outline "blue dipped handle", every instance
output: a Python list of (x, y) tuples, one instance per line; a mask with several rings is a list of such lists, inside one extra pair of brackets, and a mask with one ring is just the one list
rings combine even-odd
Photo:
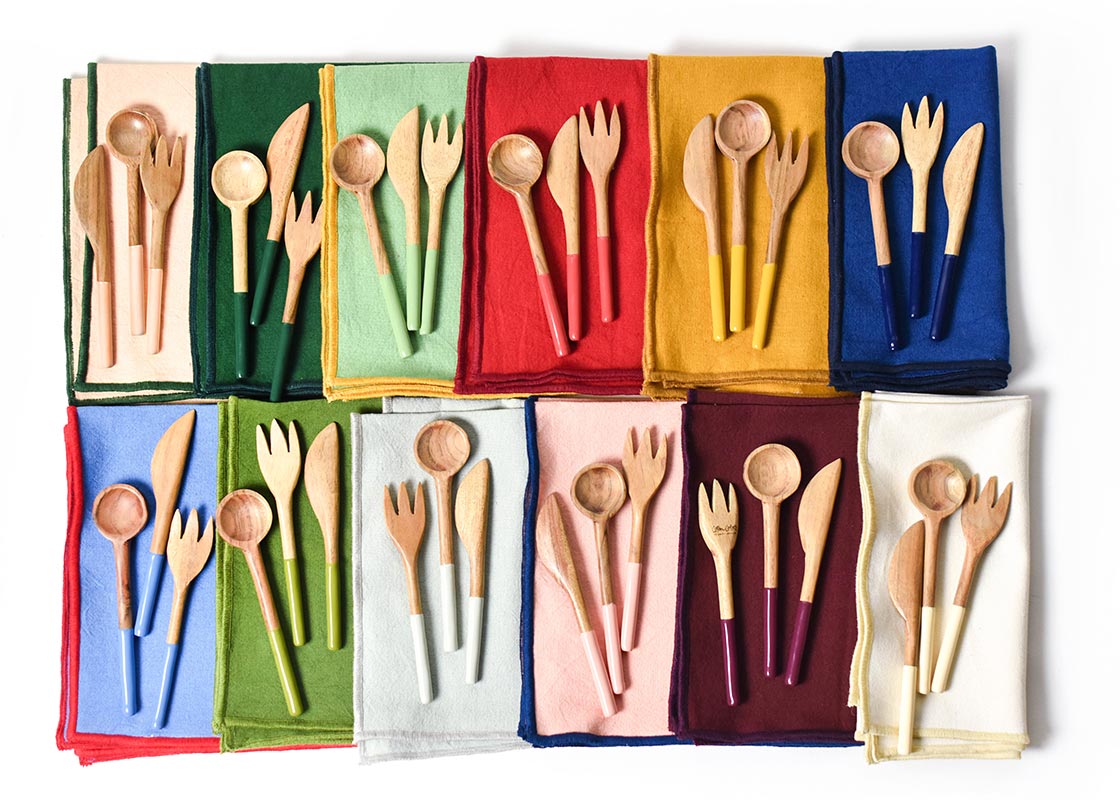
[(135, 638), (133, 627), (119, 629), (120, 641), (124, 713), (129, 716), (134, 715), (138, 709), (138, 700), (136, 683)]
[(159, 595), (160, 587), (166, 559), (165, 555), (152, 553), (144, 589), (140, 599), (135, 626), (135, 635), (143, 637), (151, 632), (156, 602)]
[(895, 308), (893, 287), (891, 277), (890, 264), (877, 266), (888, 343), (890, 350), (895, 351), (900, 347), (897, 318)]
[(921, 231), (912, 231), (911, 240), (911, 248), (909, 294), (909, 315), (913, 320), (922, 316), (922, 303), (924, 283), (925, 245), (926, 233)]
[(168, 643), (167, 648), (165, 662), (155, 719), (153, 725), (153, 729), (161, 729), (165, 726), (169, 709), (171, 696), (174, 686), (180, 647), (178, 643)]
[(949, 312), (952, 289), (958, 258), (955, 254), (946, 253), (943, 259), (934, 308), (930, 336), (932, 340), (937, 341), (944, 339), (948, 332)]

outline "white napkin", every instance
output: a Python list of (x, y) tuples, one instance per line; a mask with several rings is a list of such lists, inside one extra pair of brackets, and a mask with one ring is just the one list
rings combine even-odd
[[(1026, 726), (1026, 675), (1029, 586), (1029, 398), (1022, 396), (956, 397), (883, 393), (863, 394), (860, 412), (859, 450), (864, 526), (857, 577), (859, 636), (853, 657), (849, 704), (857, 708), (856, 738), (865, 742), (868, 762), (910, 758), (1018, 758), (1028, 741)], [(908, 477), (915, 466), (931, 458), (945, 458), (957, 464), (966, 474), (979, 473), (981, 489), (990, 476), (997, 476), (999, 491), (1013, 481), (1011, 505), (1004, 528), (982, 557), (968, 601), (963, 631), (947, 692), (917, 696), (912, 754), (901, 757), (896, 750), (904, 639), (903, 623), (888, 594), (887, 577), (892, 550), (905, 529), (922, 518), (908, 497)], [(937, 620), (942, 623), (952, 602), (966, 549), (958, 510), (942, 526), (938, 569)], [(941, 644), (942, 624), (938, 624), (934, 639), (935, 655)]]
[[(529, 471), (522, 408), (462, 409), (453, 403), (440, 403), (440, 412), (353, 415), (353, 477), (355, 648), (355, 737), (361, 763), (504, 750), (526, 745), (517, 735), (520, 703), (519, 639), (523, 501)], [(483, 634), (480, 681), (471, 685), (464, 683), (465, 647), (449, 654), (441, 651), (439, 633), (439, 548), (434, 483), (413, 459), (413, 441), (418, 430), (429, 421), (448, 418), (463, 426), (471, 441), (471, 457), (453, 482), (453, 496), (460, 480), (479, 459), (490, 458), (491, 473)], [(397, 485), (405, 480), (413, 497), (418, 482), (425, 484), (427, 527), (421, 549), (420, 580), (434, 698), (427, 706), (419, 703), (403, 566), (385, 526), (382, 488), (389, 484), (395, 500)], [(469, 592), (469, 566), (466, 552), (456, 534), (456, 573), (459, 589), (459, 631), (462, 640)]]

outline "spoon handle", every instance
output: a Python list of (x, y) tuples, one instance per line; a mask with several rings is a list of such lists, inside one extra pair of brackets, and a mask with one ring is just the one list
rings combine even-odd
[(231, 209), (232, 244), (233, 250), (234, 333), (235, 367), (237, 378), (242, 379), (248, 376), (248, 363), (247, 344), (249, 309), (248, 278), (247, 207)]
[(139, 165), (128, 166), (127, 173), (127, 194), (130, 318), (130, 332), (134, 337), (145, 334), (146, 318), (146, 308), (145, 261), (141, 206), (141, 183)]
[(550, 278), (550, 272), (533, 207), (531, 197), (514, 194), (521, 215), (529, 245), (536, 275), (541, 301), (557, 356), (563, 357), (569, 354), (570, 350), (565, 330), (565, 325)]
[(729, 325), (732, 332), (742, 331), (746, 328), (747, 268), (747, 258), (746, 237), (748, 208), (747, 193), (747, 162), (741, 159), (734, 161), (734, 183), (733, 202), (730, 295), (730, 310)]

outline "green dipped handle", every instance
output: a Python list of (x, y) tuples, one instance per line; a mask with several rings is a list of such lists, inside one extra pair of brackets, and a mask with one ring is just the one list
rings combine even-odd
[(272, 282), (272, 278), (280, 249), (280, 242), (266, 238), (253, 297), (250, 321), (253, 326), (262, 325), (266, 317)]
[(426, 250), (424, 265), (424, 269), (421, 322), (419, 332), (423, 334), (431, 333), (434, 328), (435, 321), (436, 277), (438, 265), (439, 253), (438, 248)]
[(291, 323), (281, 323), (281, 327), (278, 340), (276, 357), (269, 398), (271, 402), (278, 402), (282, 400), (287, 373), (295, 325)]
[(300, 716), (303, 711), (302, 699), (297, 685), (281, 630), (277, 628), (268, 631), (269, 640), (277, 669), (289, 714), (294, 717)]
[(291, 620), (293, 645), (299, 647), (306, 643), (306, 636), (303, 612), (302, 592), (298, 569), (297, 558), (284, 559), (286, 581), (289, 601), (289, 612)]
[(412, 331), (419, 330), (421, 323), (421, 306), (422, 284), (421, 261), (421, 245), (417, 243), (406, 244), (406, 300), (407, 330)]
[(334, 651), (341, 649), (342, 645), (342, 621), (340, 579), (339, 565), (335, 563), (326, 563), (327, 620), (328, 642), (328, 649)]
[(248, 341), (249, 296), (247, 292), (235, 292), (233, 309), (234, 315), (234, 333), (235, 367), (237, 379), (243, 379), (247, 377), (249, 372), (248, 363)]
[(379, 274), (380, 289), (400, 358), (407, 358), (414, 354), (397, 293), (396, 286), (391, 273)]

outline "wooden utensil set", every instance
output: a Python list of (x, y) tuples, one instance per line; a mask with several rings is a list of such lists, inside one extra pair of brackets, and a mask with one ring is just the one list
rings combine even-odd
[[(749, 492), (761, 502), (763, 511), (764, 603), (764, 673), (767, 678), (781, 675), (778, 653), (779, 634), (778, 557), (780, 538), (780, 505), (800, 487), (801, 467), (795, 453), (783, 444), (769, 443), (758, 447), (747, 456), (743, 468), (743, 480)], [(738, 502), (734, 486), (728, 483), (725, 491), (718, 481), (712, 481), (711, 496), (703, 482), (698, 486), (698, 522), (702, 537), (712, 555), (716, 570), (721, 632), (724, 654), (723, 671), (728, 705), (734, 706), (743, 700), (739, 680), (738, 638), (735, 623), (735, 611), (731, 557), (740, 533)], [(792, 687), (799, 683), (813, 600), (840, 479), (842, 460), (836, 459), (821, 469), (808, 483), (800, 500), (798, 524), (805, 559), (801, 594), (784, 677), (786, 684)]]
[[(903, 347), (895, 309), (888, 224), (881, 183), (897, 162), (900, 150), (898, 139), (890, 127), (876, 121), (865, 121), (854, 126), (846, 135), (842, 147), (843, 160), (852, 174), (867, 180), (882, 302), (888, 345), (892, 351)], [(934, 341), (943, 340), (948, 334), (958, 261), (984, 135), (984, 125), (978, 121), (964, 132), (947, 155), (943, 170), (943, 190), (949, 218), (944, 257), (934, 303), (929, 336)], [(915, 117), (908, 103), (904, 104), (901, 121), (902, 150), (911, 169), (913, 187), (911, 249), (909, 279), (909, 315), (913, 320), (924, 316), (923, 287), (929, 174), (938, 154), (944, 126), (944, 103), (939, 104), (931, 120), (928, 97), (923, 97)]]
[[(451, 481), (467, 462), (471, 452), (470, 440), (462, 428), (451, 420), (439, 419), (424, 425), (414, 439), (414, 454), (416, 462), (435, 481), (440, 557), (440, 581), (442, 650), (447, 653), (459, 651), (457, 596), (453, 525), (468, 553), (470, 575), (467, 619), (465, 681), (469, 685), (479, 682), (484, 605), (485, 560), (490, 478), (490, 459), (481, 459), (467, 472), (455, 494), (453, 515)], [(384, 486), (384, 509), (387, 532), (400, 554), (405, 572), (414, 657), (420, 702), (425, 705), (433, 700), (433, 691), (425, 622), (420, 589), (420, 550), (427, 525), (427, 516), (424, 483), (417, 482), (414, 501), (409, 499), (407, 485), (403, 480), (398, 486), (396, 506), (389, 486)]]
[(539, 148), (530, 137), (515, 133), (500, 137), (492, 144), (487, 157), (488, 169), (493, 180), (515, 198), (525, 227), (543, 308), (557, 356), (567, 356), (571, 350), (569, 343), (578, 341), (583, 334), (579, 169), (580, 160), (591, 177), (595, 201), (598, 280), (601, 322), (608, 323), (617, 317), (614, 297), (609, 190), (611, 174), (618, 157), (622, 139), (622, 128), (617, 105), (611, 110), (609, 125), (602, 101), (595, 103), (594, 123), (590, 123), (584, 108), (566, 120), (553, 140), (548, 156), (546, 179), (550, 193), (562, 215), (565, 232), (565, 269), (567, 325), (555, 295), (549, 264), (538, 226), (531, 191), (545, 166)]
[[(585, 466), (573, 478), (570, 495), (573, 505), (593, 523), (601, 599), (600, 616), (607, 659), (606, 666), (587, 612), (577, 568), (572, 557), (558, 493), (550, 494), (541, 505), (537, 520), (536, 537), (538, 557), (568, 595), (574, 609), (583, 647), (591, 670), (593, 682), (603, 715), (607, 718), (616, 712), (615, 695), (621, 695), (625, 687), (622, 654), (636, 648), (645, 520), (649, 504), (664, 479), (668, 454), (667, 438), (662, 435), (657, 451), (653, 450), (650, 429), (644, 430), (635, 451), (632, 428), (627, 433), (622, 456), (623, 471), (610, 463), (598, 462)], [(614, 593), (608, 534), (610, 520), (623, 506), (628, 495), (630, 499), (632, 525), (627, 566), (622, 628), (620, 632)]]
[[(748, 166), (750, 159), (765, 147), (765, 179), (771, 199), (770, 229), (753, 325), (752, 345), (755, 350), (766, 347), (777, 274), (778, 255), (785, 215), (804, 182), (808, 166), (808, 137), (803, 137), (796, 156), (793, 151), (793, 133), (788, 131), (782, 147), (772, 135), (770, 118), (761, 104), (747, 98), (729, 103), (712, 123), (711, 115), (705, 115), (692, 130), (686, 146), (683, 165), (685, 190), (705, 218), (709, 261), (709, 280), (713, 340), (722, 341), (727, 338), (728, 320), (731, 332), (745, 331), (748, 326), (746, 306), (749, 293), (747, 285), (749, 210)], [(723, 258), (720, 230), (717, 149), (732, 162), (734, 171), (732, 218), (729, 316), (725, 317)]]
[[(915, 693), (942, 692), (946, 690), (965, 616), (965, 609), (977, 566), (984, 552), (1002, 530), (1010, 507), (1012, 484), (1008, 484), (997, 500), (995, 476), (989, 479), (983, 490), (979, 490), (980, 477), (974, 474), (966, 481), (960, 470), (948, 460), (935, 459), (919, 464), (911, 474), (909, 482), (910, 499), (923, 518), (905, 532), (896, 545), (891, 560), (888, 586), (894, 605), (906, 624), (904, 662), (900, 701), (899, 754), (908, 755), (912, 749)], [(933, 642), (935, 630), (936, 572), (941, 524), (959, 508), (966, 545), (966, 554), (934, 668)]]

